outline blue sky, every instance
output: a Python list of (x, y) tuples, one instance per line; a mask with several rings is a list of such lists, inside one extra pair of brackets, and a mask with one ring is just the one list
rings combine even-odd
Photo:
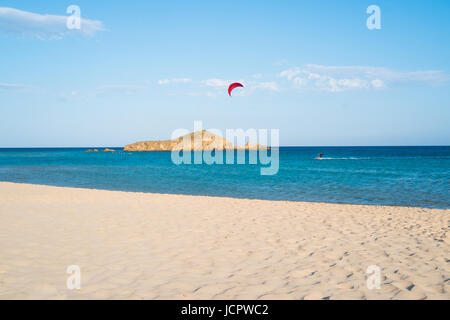
[[(450, 1), (240, 1), (91, 1), (45, 1), (1, 0), (0, 7), (0, 147), (122, 146), (139, 140), (166, 139), (177, 128), (192, 129), (194, 120), (202, 120), (205, 128), (255, 128), (280, 129), (280, 145), (450, 145)], [(81, 30), (66, 29), (67, 6), (74, 4), (80, 6), (82, 19)], [(366, 25), (368, 5), (377, 4), (381, 10), (381, 30), (369, 30)], [(236, 89), (233, 99), (227, 96), (227, 84), (241, 80), (245, 89)]]

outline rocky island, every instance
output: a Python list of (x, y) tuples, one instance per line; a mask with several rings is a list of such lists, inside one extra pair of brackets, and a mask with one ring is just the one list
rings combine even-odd
[[(97, 149), (89, 149), (84, 152), (93, 153), (91, 152), (96, 153), (100, 151)], [(104, 152), (115, 152), (116, 150), (111, 149), (107, 148), (101, 151)]]
[(146, 141), (133, 143), (125, 146), (123, 151), (136, 152), (163, 151), (181, 150), (179, 151), (196, 151), (229, 150), (253, 150), (268, 149), (268, 147), (255, 143), (249, 142), (244, 146), (235, 146), (229, 141), (224, 138), (214, 134), (206, 130), (202, 130), (185, 135), (173, 140), (157, 141)]

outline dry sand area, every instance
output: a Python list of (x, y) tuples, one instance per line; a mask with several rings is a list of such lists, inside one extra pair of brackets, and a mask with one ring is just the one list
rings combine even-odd
[[(175, 195), (132, 193), (0, 183), (0, 299), (450, 299), (450, 210), (435, 210), (416, 208), (267, 201)], [(69, 290), (66, 285), (68, 265), (79, 265), (81, 272), (81, 290)], [(375, 264), (381, 269), (381, 284), (379, 289), (368, 290), (366, 269)]]

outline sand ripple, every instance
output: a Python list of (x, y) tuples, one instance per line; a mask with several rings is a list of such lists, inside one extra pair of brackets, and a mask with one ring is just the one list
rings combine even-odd
[[(116, 192), (0, 183), (0, 299), (450, 299), (450, 210), (434, 210), (414, 208), (286, 202)], [(78, 265), (81, 269), (81, 290), (67, 290), (68, 265)], [(381, 271), (381, 289), (368, 290), (366, 268), (376, 264)]]

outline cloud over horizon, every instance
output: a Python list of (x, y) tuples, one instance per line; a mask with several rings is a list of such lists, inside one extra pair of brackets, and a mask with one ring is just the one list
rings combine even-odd
[(429, 85), (437, 85), (445, 83), (448, 79), (448, 75), (445, 72), (437, 70), (432, 70), (409, 72), (401, 72), (382, 67), (348, 66), (328, 66), (311, 64), (307, 64), (303, 68), (295, 67), (280, 72), (279, 77), (285, 79), (291, 83), (297, 88), (320, 90), (332, 92), (340, 92), (348, 90), (367, 89), (382, 89), (394, 84), (417, 82)]

